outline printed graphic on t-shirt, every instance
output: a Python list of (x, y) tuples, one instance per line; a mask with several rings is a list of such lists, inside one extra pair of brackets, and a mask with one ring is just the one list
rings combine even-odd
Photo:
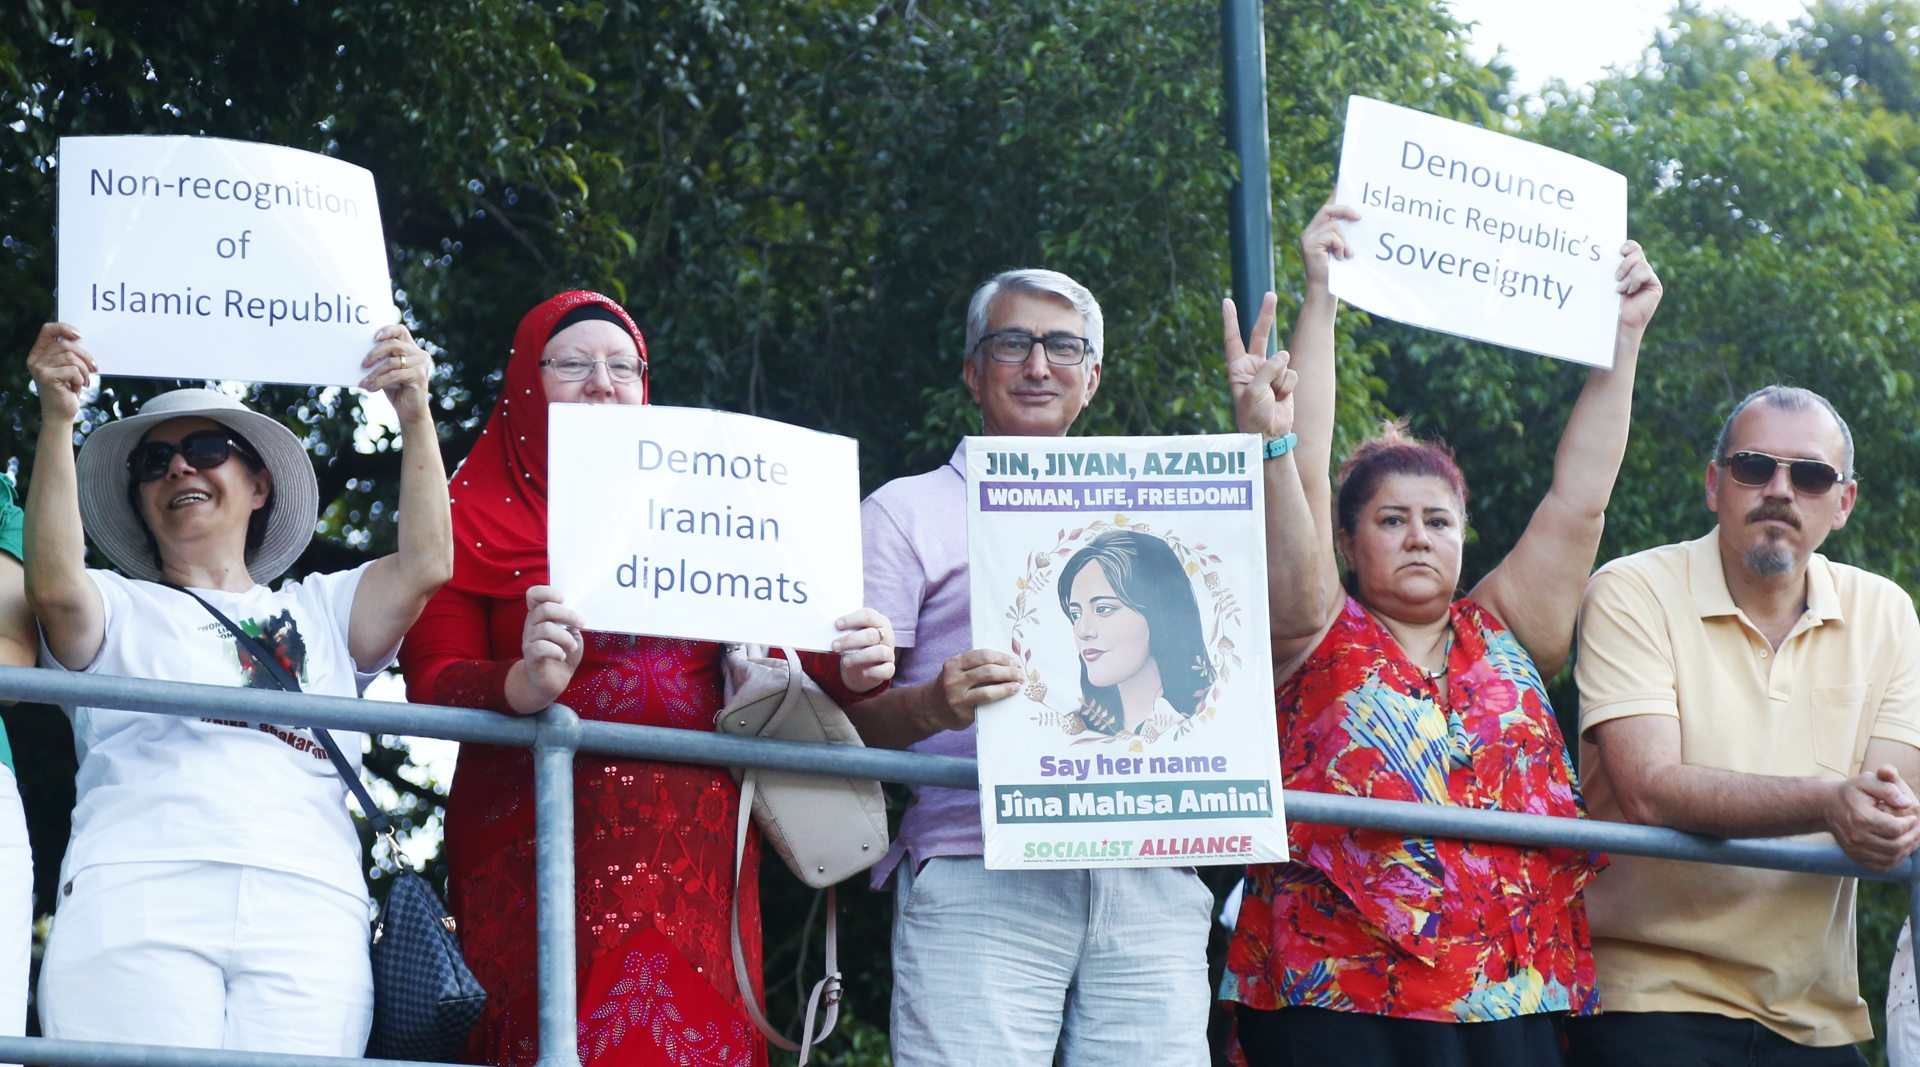
[[(306, 673), (306, 642), (290, 610), (284, 610), (264, 621), (249, 619), (239, 622), (241, 629), (254, 638), (276, 659), (281, 667), (304, 686), (309, 680)], [(257, 660), (235, 640), (232, 644), (232, 650), (241, 673), (241, 679), (247, 687), (262, 689), (280, 689), (267, 666)]]
[[(238, 623), (242, 631), (259, 642), (281, 667), (304, 687), (309, 681), (307, 674), (307, 645), (291, 610), (283, 610), (263, 621), (249, 618)], [(280, 688), (267, 665), (260, 661), (216, 623), (210, 629), (218, 631), (227, 643), (242, 684), (250, 688), (274, 690)], [(204, 722), (259, 730), (271, 734), (302, 753), (324, 760), (328, 758), (323, 748), (310, 739), (285, 728), (263, 723), (259, 724), (203, 717)]]

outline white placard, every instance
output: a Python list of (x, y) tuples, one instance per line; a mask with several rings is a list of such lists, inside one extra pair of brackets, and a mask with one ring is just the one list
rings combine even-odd
[(1524, 140), (1359, 96), (1349, 98), (1336, 198), (1360, 211), (1361, 222), (1344, 224), (1354, 258), (1330, 264), (1331, 292), (1364, 310), (1417, 326), (1594, 366), (1611, 367), (1620, 302), (1614, 275), (1626, 237), (1626, 177), (1589, 161)]
[(967, 438), (971, 632), (975, 647), (1008, 650), (1023, 663), (1027, 681), (1021, 694), (978, 709), (978, 757), (986, 865), (993, 869), (1131, 867), (1283, 861), (1287, 856), (1269, 641), (1259, 437), (1239, 435), (1115, 438)]
[(371, 172), (333, 158), (279, 146), (201, 137), (62, 137), (59, 156), (58, 309), (61, 320), (78, 327), (103, 374), (349, 386), (363, 380), (362, 362), (379, 327), (399, 321), (392, 294), (378, 203)]
[(834, 620), (861, 607), (863, 595), (857, 442), (847, 438), (732, 412), (646, 405), (553, 404), (548, 407), (550, 449), (548, 487), (550, 579), (592, 630), (827, 650), (837, 635)]

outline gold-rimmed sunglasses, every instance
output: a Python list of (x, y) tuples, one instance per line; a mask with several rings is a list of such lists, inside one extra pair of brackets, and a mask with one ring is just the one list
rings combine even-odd
[(1742, 450), (1721, 458), (1717, 462), (1727, 469), (1735, 483), (1750, 487), (1765, 486), (1771, 482), (1779, 465), (1788, 466), (1790, 482), (1797, 492), (1812, 496), (1824, 495), (1845, 479), (1842, 473), (1830, 464), (1812, 459), (1781, 457), (1761, 452)]

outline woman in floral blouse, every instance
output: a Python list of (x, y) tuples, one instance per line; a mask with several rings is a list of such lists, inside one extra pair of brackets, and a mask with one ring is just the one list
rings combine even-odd
[[(1464, 598), (1458, 598), (1468, 490), (1450, 451), (1393, 428), (1357, 448), (1341, 469), (1337, 505), (1328, 480), (1335, 405), (1334, 322), (1337, 305), (1326, 284), (1329, 259), (1352, 256), (1340, 226), (1359, 212), (1329, 203), (1302, 235), (1308, 286), (1292, 346), (1301, 491), (1310, 521), (1270, 532), (1269, 554), (1318, 553), (1326, 580), (1274, 603), (1277, 700), (1285, 784), (1290, 789), (1571, 817), (1583, 812), (1544, 684), (1567, 660), (1578, 605), (1596, 554), (1607, 502), (1627, 441), (1637, 347), (1663, 290), (1637, 244), (1628, 242), (1616, 275), (1621, 301), (1613, 368), (1592, 370), (1561, 438), (1551, 487), (1519, 542)], [(1249, 1064), (1559, 1064), (1559, 1019), (1599, 1009), (1581, 890), (1600, 860), (1585, 854), (1295, 823), (1290, 832), (1291, 863), (1251, 867), (1220, 996), (1235, 1005), (1241, 1046)], [(1319, 624), (1308, 637), (1286, 638), (1277, 626), (1285, 617)], [(1230, 368), (1237, 383), (1247, 379), (1259, 362), (1249, 356)], [(1333, 582), (1335, 548), (1348, 569), (1345, 588)]]

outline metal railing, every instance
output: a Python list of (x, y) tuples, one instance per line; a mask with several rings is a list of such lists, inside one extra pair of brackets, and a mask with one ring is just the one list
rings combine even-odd
[[(0, 666), (0, 698), (182, 715), (205, 715), (299, 727), (321, 727), (532, 748), (534, 752), (540, 1067), (577, 1067), (573, 841), (573, 757), (580, 752), (719, 766), (738, 766), (961, 788), (978, 788), (973, 760), (905, 752), (733, 737), (712, 733), (581, 720), (564, 705), (519, 720), (488, 711), (72, 673)], [(1836, 846), (1776, 839), (1724, 840), (1651, 827), (1289, 791), (1284, 794), (1285, 817), (1291, 821), (1888, 881), (1906, 886), (1910, 914), (1920, 913), (1920, 867), (1912, 857), (1888, 872), (1871, 871), (1847, 859)], [(33, 1038), (0, 1038), (0, 1063), (94, 1067), (339, 1067), (341, 1058)], [(408, 1061), (360, 1061), (400, 1067)]]

